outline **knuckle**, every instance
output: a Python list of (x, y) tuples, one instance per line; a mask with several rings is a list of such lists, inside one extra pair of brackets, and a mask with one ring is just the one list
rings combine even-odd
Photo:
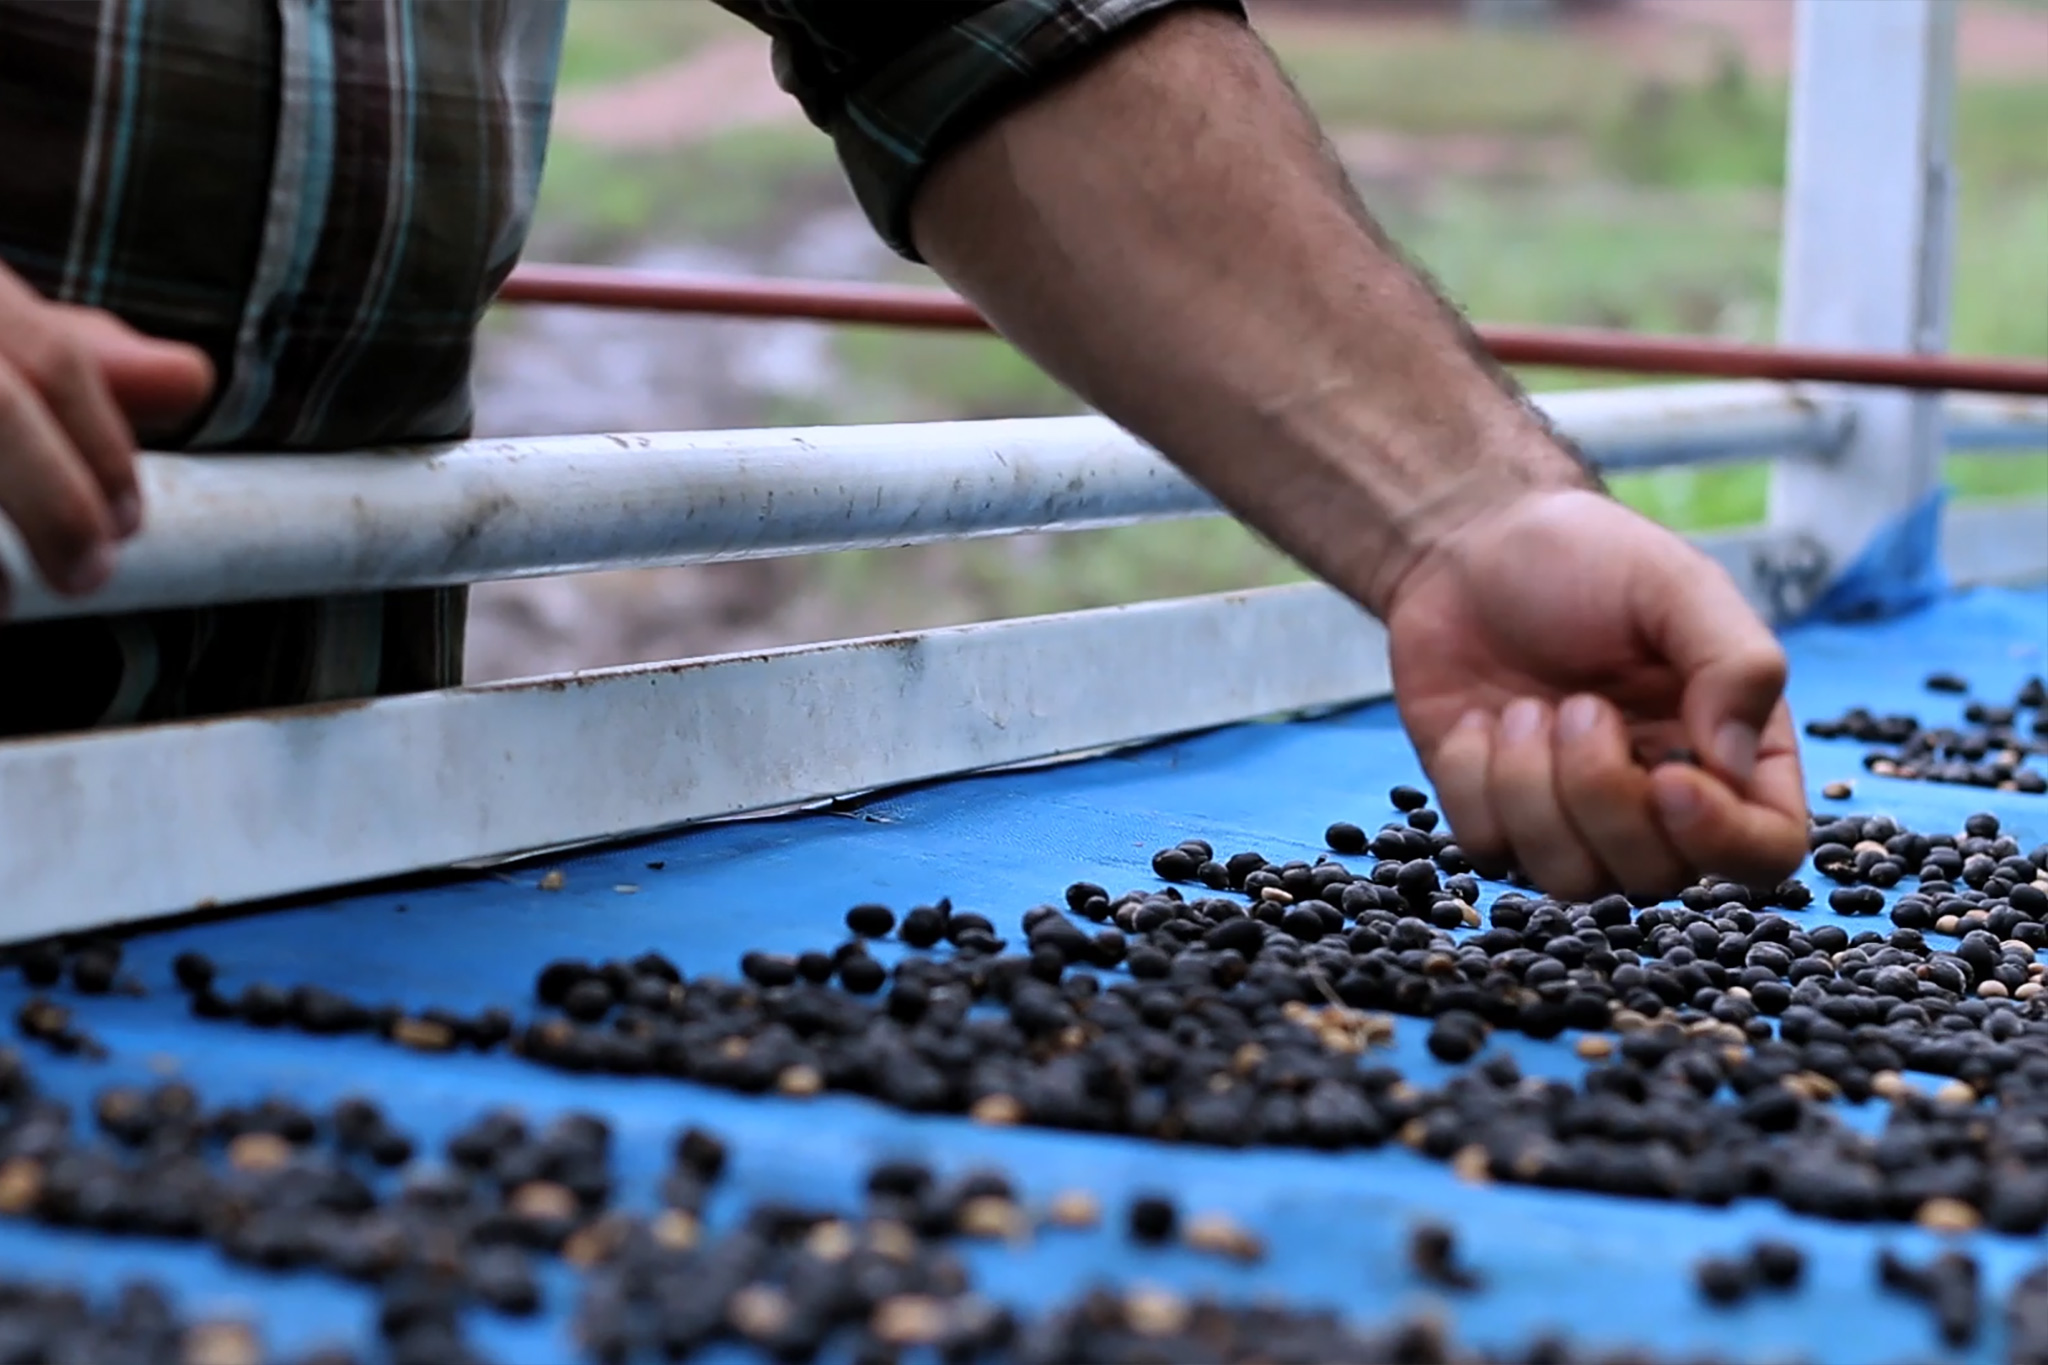
[(52, 498), (43, 512), (38, 529), (44, 542), (57, 551), (68, 555), (81, 553), (93, 547), (101, 539), (100, 511), (83, 492), (65, 490)]
[(19, 354), (18, 361), (24, 373), (45, 393), (74, 393), (89, 383), (94, 373), (93, 359), (85, 345), (65, 331), (46, 328), (27, 343)]

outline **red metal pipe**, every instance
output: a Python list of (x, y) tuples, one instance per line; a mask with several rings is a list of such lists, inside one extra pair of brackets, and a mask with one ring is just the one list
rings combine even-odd
[[(1620, 331), (1480, 325), (1476, 331), (1500, 362), (1622, 372), (1872, 385), (1920, 390), (1958, 390), (2048, 396), (2048, 365), (2007, 360), (1773, 348), (1693, 338), (1647, 336)], [(835, 282), (681, 275), (555, 264), (534, 264), (517, 267), (497, 296), (500, 302), (574, 305), (953, 330), (990, 330), (987, 321), (964, 299), (940, 289)]]

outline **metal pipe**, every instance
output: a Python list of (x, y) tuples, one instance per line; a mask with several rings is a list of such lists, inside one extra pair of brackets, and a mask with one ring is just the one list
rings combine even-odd
[[(1593, 329), (1537, 328), (1481, 324), (1476, 331), (1499, 362), (1634, 373), (1872, 385), (1921, 390), (1962, 390), (2048, 396), (2048, 365), (2007, 360), (1764, 347), (1695, 338), (1659, 337)], [(964, 299), (940, 289), (817, 281), (700, 276), (538, 263), (516, 268), (498, 295), (499, 302), (555, 304), (959, 330), (989, 330), (989, 323)]]
[[(27, 567), (12, 536), (0, 537), (0, 555), (15, 591), (15, 619), (36, 619), (276, 597), (339, 593), (894, 546), (1028, 531), (1077, 529), (1215, 513), (1210, 497), (1144, 444), (1101, 417), (473, 441), (439, 450), (325, 455), (143, 456), (141, 466), (149, 519), (106, 587), (85, 600), (53, 597)], [(1557, 427), (1608, 469), (1827, 452), (1844, 435), (1838, 402), (1815, 402), (1779, 385), (1735, 384), (1575, 391), (1540, 400)]]

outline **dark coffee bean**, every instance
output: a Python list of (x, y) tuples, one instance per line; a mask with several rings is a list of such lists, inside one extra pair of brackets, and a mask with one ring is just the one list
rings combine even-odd
[(741, 960), (741, 972), (750, 980), (763, 987), (787, 986), (793, 983), (797, 977), (795, 959), (787, 955), (755, 951), (745, 954)]
[(1133, 1199), (1128, 1210), (1127, 1222), (1130, 1238), (1143, 1244), (1156, 1245), (1170, 1240), (1176, 1231), (1178, 1220), (1178, 1211), (1173, 1201), (1164, 1195), (1146, 1194)]
[(1474, 1015), (1452, 1012), (1438, 1018), (1427, 1038), (1428, 1050), (1440, 1060), (1454, 1064), (1466, 1062), (1485, 1044), (1485, 1024)]
[(1193, 880), (1199, 861), (1180, 847), (1160, 849), (1151, 860), (1152, 871), (1162, 879), (1171, 882), (1184, 882)]
[(862, 904), (854, 907), (846, 913), (845, 922), (849, 930), (862, 937), (878, 938), (885, 936), (895, 927), (896, 917), (889, 907), (878, 904)]
[(1429, 805), (1429, 799), (1427, 794), (1412, 786), (1398, 785), (1389, 790), (1388, 798), (1391, 805), (1396, 809), (1403, 812), (1411, 812)]
[(70, 968), (73, 987), (84, 994), (105, 994), (112, 989), (121, 962), (122, 950), (117, 942), (98, 940), (82, 946), (71, 959)]
[(562, 1010), (572, 1018), (585, 1023), (596, 1022), (609, 1013), (615, 1003), (611, 988), (601, 977), (586, 976), (567, 991), (561, 1002)]
[(264, 983), (252, 983), (244, 988), (236, 1003), (236, 1012), (242, 1020), (256, 1027), (273, 1027), (285, 1021), (289, 1007), (289, 998), (281, 989)]
[(1696, 1262), (1694, 1268), (1695, 1283), (1702, 1296), (1715, 1305), (1724, 1306), (1732, 1305), (1747, 1297), (1753, 1286), (1751, 1263), (1733, 1257), (1709, 1256)]
[(1768, 1239), (1753, 1244), (1750, 1254), (1750, 1266), (1757, 1282), (1775, 1289), (1786, 1290), (1796, 1288), (1804, 1276), (1805, 1256), (1796, 1246), (1780, 1240)]
[(549, 963), (541, 971), (536, 980), (536, 996), (540, 1003), (553, 1006), (560, 1006), (573, 986), (592, 975), (592, 970), (587, 963), (564, 959)]
[(1421, 1222), (1410, 1230), (1407, 1254), (1410, 1265), (1421, 1278), (1435, 1285), (1463, 1292), (1482, 1288), (1480, 1277), (1458, 1264), (1455, 1234), (1448, 1226), (1434, 1222)]
[(1369, 841), (1367, 835), (1358, 825), (1340, 821), (1328, 826), (1325, 832), (1325, 845), (1336, 852), (1347, 855), (1365, 854)]
[(707, 1184), (716, 1182), (725, 1170), (728, 1159), (728, 1149), (726, 1143), (716, 1135), (700, 1127), (692, 1127), (683, 1131), (676, 1139), (674, 1157), (678, 1166), (691, 1172)]
[(887, 971), (875, 960), (864, 955), (847, 957), (839, 966), (839, 979), (843, 988), (857, 995), (868, 995), (880, 990), (887, 980)]
[(486, 1247), (474, 1253), (466, 1269), (465, 1279), (469, 1290), (481, 1301), (500, 1312), (516, 1316), (529, 1315), (537, 1311), (541, 1303), (539, 1284), (527, 1257), (516, 1249), (508, 1246)]
[(1083, 881), (1079, 881), (1067, 886), (1065, 893), (1065, 900), (1070, 910), (1080, 913), (1086, 905), (1095, 900), (1109, 901), (1109, 894), (1105, 888), (1094, 883)]
[(63, 955), (56, 945), (48, 943), (30, 944), (16, 952), (15, 961), (26, 983), (33, 987), (44, 988), (54, 985), (61, 979), (64, 963)]
[(1962, 694), (1969, 692), (1969, 684), (1960, 676), (1951, 672), (1938, 671), (1927, 675), (1923, 685), (1928, 691), (1940, 693)]
[(945, 920), (936, 910), (929, 907), (919, 907), (905, 914), (897, 935), (904, 943), (920, 949), (929, 948), (937, 944), (944, 934)]
[(188, 991), (196, 991), (204, 989), (212, 984), (216, 973), (215, 965), (210, 958), (197, 952), (185, 951), (180, 953), (173, 959), (173, 974), (179, 985)]

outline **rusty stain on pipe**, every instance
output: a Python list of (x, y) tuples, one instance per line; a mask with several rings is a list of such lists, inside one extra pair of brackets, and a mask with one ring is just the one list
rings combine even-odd
[[(1661, 337), (1607, 330), (1481, 325), (1475, 330), (1499, 362), (1633, 373), (1871, 385), (1920, 390), (1955, 390), (2048, 396), (2048, 365), (2006, 360), (1763, 347), (1688, 337)], [(937, 329), (987, 331), (990, 325), (965, 299), (942, 289), (819, 281), (689, 275), (539, 263), (517, 267), (498, 294), (498, 302), (618, 308)]]

